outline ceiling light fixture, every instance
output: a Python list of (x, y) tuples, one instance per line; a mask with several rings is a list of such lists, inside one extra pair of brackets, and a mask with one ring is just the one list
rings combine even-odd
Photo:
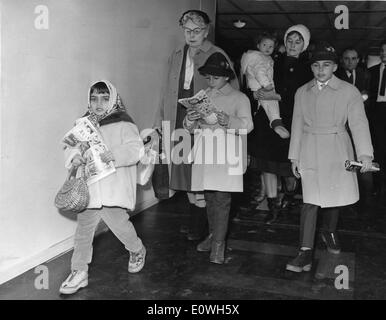
[(247, 23), (241, 20), (236, 20), (238, 21), (234, 21), (233, 24), (236, 28), (243, 28), (246, 24)]

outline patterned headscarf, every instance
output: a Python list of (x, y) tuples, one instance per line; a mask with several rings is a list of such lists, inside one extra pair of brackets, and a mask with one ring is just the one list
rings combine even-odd
[[(100, 123), (101, 121), (102, 120), (115, 113), (122, 112), (126, 112), (125, 106), (123, 104), (120, 97), (117, 92), (116, 88), (109, 81), (105, 80), (101, 80), (93, 83), (90, 87), (88, 91), (88, 108), (89, 116), (90, 120), (94, 122), (96, 124)], [(103, 115), (98, 115), (94, 113), (91, 107), (90, 101), (91, 89), (95, 84), (100, 82), (104, 83), (107, 87), (110, 95), (108, 108), (105, 113), (101, 114)]]

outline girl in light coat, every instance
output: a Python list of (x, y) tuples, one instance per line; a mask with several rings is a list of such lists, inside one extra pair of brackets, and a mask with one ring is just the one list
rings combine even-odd
[(206, 123), (197, 111), (192, 109), (188, 110), (184, 122), (184, 127), (190, 132), (195, 134), (195, 141), (193, 151), (192, 180), (192, 191), (203, 191), (207, 205), (207, 212), (210, 235), (196, 247), (198, 251), (210, 251), (210, 262), (220, 264), (224, 263), (225, 239), (227, 231), (231, 200), (231, 192), (243, 192), (243, 174), (246, 168), (246, 142), (246, 134), (253, 129), (249, 100), (246, 95), (235, 89), (228, 82), (235, 76), (224, 54), (214, 53), (207, 60), (203, 66), (198, 69), (206, 78), (210, 87), (205, 91), (216, 107), (217, 122), (213, 124)]
[[(136, 165), (143, 152), (143, 144), (136, 126), (126, 112), (115, 87), (109, 81), (100, 81), (93, 84), (88, 93), (88, 110), (86, 114), (98, 129), (103, 140), (109, 150), (101, 154), (101, 160), (106, 163), (113, 161), (116, 171), (100, 180), (89, 185), (90, 201), (86, 210), (78, 214), (77, 219), (78, 223), (74, 239), (74, 250), (71, 262), (71, 273), (61, 286), (59, 291), (63, 294), (71, 294), (88, 285), (88, 266), (92, 258), (92, 244), (95, 230), (101, 218), (102, 219), (130, 253), (128, 271), (132, 273), (138, 272), (144, 267), (146, 250), (129, 219), (128, 210), (134, 210), (136, 198)], [(83, 157), (79, 146), (65, 148), (65, 165), (68, 170), (73, 166), (78, 167), (86, 161)]]

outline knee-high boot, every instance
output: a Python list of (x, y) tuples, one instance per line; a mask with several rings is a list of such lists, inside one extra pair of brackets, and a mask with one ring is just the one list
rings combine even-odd
[(195, 205), (191, 205), (191, 210), (189, 224), (189, 231), (187, 237), (187, 239), (192, 241), (201, 239), (203, 236), (205, 231), (206, 221), (206, 208), (204, 207), (198, 207)]
[(208, 206), (207, 205), (206, 210), (208, 224), (209, 234), (205, 239), (204, 241), (200, 242), (197, 246), (197, 251), (204, 252), (210, 251), (211, 249), (211, 245), (213, 237), (214, 222), (215, 214), (214, 210)]
[(224, 211), (216, 210), (213, 229), (213, 237), (211, 247), (210, 262), (218, 264), (223, 264), (225, 259), (224, 257), (225, 247), (225, 240), (228, 228), (229, 210)]

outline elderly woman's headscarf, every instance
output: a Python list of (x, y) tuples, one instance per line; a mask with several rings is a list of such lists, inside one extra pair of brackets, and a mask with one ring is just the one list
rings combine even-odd
[[(101, 121), (115, 114), (122, 113), (126, 114), (126, 110), (116, 89), (112, 84), (112, 83), (106, 80), (101, 80), (93, 83), (90, 87), (88, 91), (88, 111), (90, 119), (95, 123), (101, 124)], [(91, 107), (90, 100), (90, 94), (91, 96), (93, 86), (98, 83), (104, 83), (107, 87), (109, 91), (109, 95), (110, 95), (108, 107), (106, 111), (102, 115), (98, 115), (94, 113)]]
[(208, 16), (205, 12), (198, 10), (189, 10), (185, 12), (184, 12), (182, 16), (179, 21), (180, 26), (184, 25), (190, 20), (197, 25), (202, 28), (205, 28), (210, 22), (210, 20)]

